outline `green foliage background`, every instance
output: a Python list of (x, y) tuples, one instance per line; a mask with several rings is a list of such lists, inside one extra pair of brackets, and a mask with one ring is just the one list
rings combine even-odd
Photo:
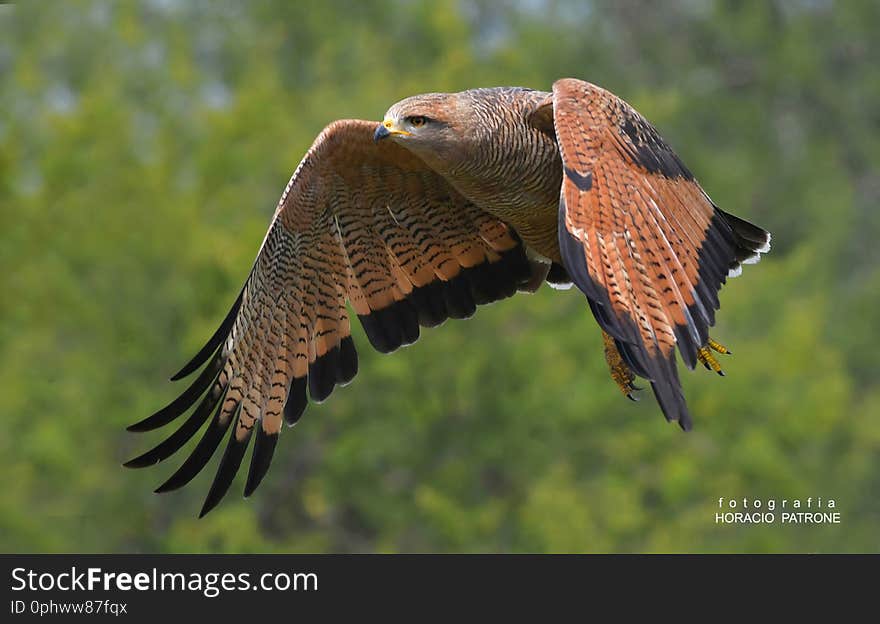
[[(762, 2), (402, 2), (192, 2), (157, 0), (146, 2), (24, 2), (0, 7), (0, 470), (0, 551), (78, 552), (543, 551), (880, 551), (880, 358), (876, 339), (880, 290), (880, 43), (880, 3), (821, 0)], [(374, 354), (357, 327), (362, 369), (356, 382), (309, 411), (296, 430), (285, 430), (269, 477), (248, 502), (233, 493), (203, 521), (195, 517), (210, 480), (209, 470), (184, 490), (160, 497), (150, 493), (178, 464), (180, 455), (153, 470), (127, 471), (120, 464), (159, 438), (125, 433), (124, 427), (161, 407), (182, 389), (166, 380), (212, 333), (239, 290), (288, 176), (325, 122), (344, 117), (378, 119), (391, 103), (413, 93), (512, 83), (545, 89), (563, 75), (588, 79), (622, 95), (658, 126), (720, 206), (773, 231), (774, 252), (726, 286), (716, 337), (733, 349), (724, 380), (701, 370), (682, 374), (697, 428), (688, 436), (664, 421), (649, 392), (638, 406), (622, 399), (607, 375), (598, 330), (581, 296), (545, 290), (484, 308), (469, 322), (450, 322), (393, 356)], [(834, 498), (843, 523), (814, 526), (716, 526), (714, 514), (721, 498)]]

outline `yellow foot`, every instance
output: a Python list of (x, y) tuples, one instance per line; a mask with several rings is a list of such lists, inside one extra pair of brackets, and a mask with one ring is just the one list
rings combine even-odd
[(634, 385), (635, 375), (629, 367), (624, 361), (617, 348), (612, 337), (603, 331), (604, 348), (606, 361), (609, 367), (611, 376), (614, 381), (622, 393), (631, 400), (638, 401), (638, 399), (632, 392), (642, 389)]
[(713, 351), (723, 354), (733, 354), (724, 345), (710, 338), (709, 338), (706, 345), (698, 350), (697, 355), (698, 360), (703, 363), (707, 370), (712, 370), (722, 376), (725, 375), (720, 365), (712, 352)]

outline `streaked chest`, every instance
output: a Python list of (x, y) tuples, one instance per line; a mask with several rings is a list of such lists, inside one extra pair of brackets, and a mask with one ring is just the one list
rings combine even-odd
[(523, 124), (509, 132), (498, 131), (492, 141), (485, 141), (474, 150), (473, 157), (448, 173), (448, 178), (459, 191), (482, 209), (500, 218), (516, 229), (525, 242), (548, 257), (556, 256), (556, 227), (562, 172), (561, 161), (555, 141), (543, 133)]

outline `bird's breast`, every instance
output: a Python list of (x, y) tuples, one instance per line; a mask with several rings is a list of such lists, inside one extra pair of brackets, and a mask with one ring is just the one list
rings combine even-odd
[(506, 132), (501, 131), (477, 145), (466, 161), (447, 175), (460, 192), (482, 209), (501, 219), (514, 228), (526, 244), (543, 255), (554, 260), (559, 257), (557, 234), (558, 205), (562, 175), (562, 164), (554, 138), (523, 124)]

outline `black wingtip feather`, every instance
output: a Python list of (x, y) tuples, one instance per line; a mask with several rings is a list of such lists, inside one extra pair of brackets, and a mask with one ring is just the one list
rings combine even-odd
[(199, 376), (186, 390), (167, 406), (148, 417), (127, 427), (128, 432), (145, 432), (159, 428), (173, 421), (191, 407), (202, 394), (215, 380), (224, 364), (223, 354), (218, 350), (216, 356), (209, 366), (205, 368)]
[(488, 262), (469, 269), (465, 273), (470, 284), (475, 302), (479, 304), (492, 302), (508, 298), (516, 294), (518, 287), (528, 282), (531, 277), (531, 267), (523, 248), (519, 246), (501, 254), (501, 258), (494, 262)]
[(338, 362), (339, 360), (339, 347), (335, 346), (321, 356), (316, 357), (315, 361), (310, 363), (308, 369), (309, 398), (316, 403), (322, 402), (328, 398), (332, 392), (336, 382)]
[(222, 457), (214, 479), (199, 514), (199, 518), (203, 517), (218, 505), (228, 491), (240, 467), (244, 455), (253, 432), (252, 428), (246, 431), (243, 438), (239, 440), (236, 435), (238, 428), (242, 426), (238, 419), (238, 409), (235, 416), (236, 424), (232, 429), (226, 449)]
[(668, 422), (678, 422), (682, 429), (686, 431), (690, 430), (691, 426), (691, 418), (684, 399), (680, 389), (672, 387), (666, 380), (658, 382), (651, 382), (651, 386), (657, 400), (665, 417)]
[(219, 327), (203, 347), (186, 365), (170, 378), (172, 382), (179, 380), (189, 375), (205, 362), (218, 348), (222, 344), (229, 333), (234, 322), (242, 302), (244, 291), (244, 287)]
[(249, 497), (257, 488), (266, 474), (270, 466), (276, 445), (279, 437), (278, 433), (270, 434), (266, 433), (260, 428), (257, 433), (246, 484), (244, 491), (244, 497)]
[(415, 288), (411, 292), (410, 296), (418, 312), (418, 321), (421, 326), (430, 328), (435, 327), (443, 323), (449, 316), (443, 294), (444, 288), (441, 282), (433, 282), (424, 286)]
[(416, 304), (406, 299), (395, 302), (386, 308), (372, 310), (369, 314), (359, 315), (362, 326), (372, 346), (381, 353), (390, 353), (403, 346), (414, 343), (419, 338), (419, 311)]
[(516, 292), (516, 287), (528, 282), (531, 278), (532, 274), (532, 268), (524, 247), (521, 245), (502, 253), (502, 263), (506, 274), (508, 274), (513, 287), (513, 292)]
[(223, 423), (219, 421), (219, 416), (225, 401), (219, 403), (213, 419), (196, 447), (174, 474), (154, 491), (157, 493), (163, 493), (177, 489), (185, 485), (195, 477), (207, 463), (216, 450), (231, 421), (237, 420), (240, 403), (233, 411), (232, 416)]
[(420, 335), (420, 328), (418, 320), (418, 311), (414, 304), (409, 299), (405, 299), (394, 304), (397, 309), (397, 316), (401, 334), (401, 346), (414, 344), (418, 339)]
[(444, 283), (444, 288), (443, 293), (446, 306), (450, 318), (457, 319), (466, 319), (472, 317), (476, 310), (476, 305), (465, 277), (460, 274), (454, 278)]
[(699, 337), (694, 337), (687, 327), (680, 325), (675, 325), (673, 331), (676, 338), (677, 344), (683, 360), (685, 364), (689, 369), (693, 370), (697, 361), (697, 354)]
[(691, 418), (686, 401), (681, 389), (681, 385), (676, 368), (674, 352), (665, 357), (659, 354), (651, 359), (652, 369), (652, 379), (651, 383), (652, 389), (664, 415), (668, 422), (677, 421), (683, 430), (688, 431), (691, 427)]
[(358, 357), (354, 342), (351, 336), (347, 336), (340, 341), (339, 352), (339, 361), (336, 379), (337, 383), (343, 385), (352, 381), (358, 372)]
[(284, 419), (288, 426), (294, 426), (302, 416), (307, 404), (306, 389), (307, 385), (307, 381), (306, 377), (292, 379), (285, 404), (283, 412)]
[(484, 263), (463, 270), (461, 275), (466, 281), (470, 289), (475, 304), (482, 305), (489, 303), (498, 299), (500, 295), (499, 289), (501, 285), (492, 264)]
[(216, 405), (221, 401), (226, 389), (217, 386), (216, 390), (212, 388), (189, 418), (184, 423), (180, 428), (154, 448), (122, 465), (129, 468), (139, 468), (153, 465), (166, 459), (176, 452), (191, 439), (208, 418)]
[(393, 321), (394, 316), (393, 305), (386, 308), (372, 311), (368, 314), (358, 315), (365, 333), (372, 346), (381, 353), (391, 353), (401, 345), (401, 336), (399, 327)]
[(399, 310), (396, 302), (386, 308), (374, 311), (370, 316), (374, 313), (379, 326), (381, 341), (376, 344), (382, 344), (385, 353), (391, 353), (401, 347), (403, 343), (403, 329), (402, 324), (399, 319)]
[[(714, 245), (703, 245), (711, 250), (721, 240), (724, 271), (721, 282), (723, 284), (729, 270), (734, 275), (739, 273), (742, 263), (746, 262), (753, 258), (757, 259), (761, 254), (769, 252), (770, 233), (756, 225), (723, 211), (716, 206), (706, 240), (714, 241)], [(701, 261), (703, 250), (701, 248)]]
[(716, 206), (716, 211), (721, 214), (732, 230), (737, 238), (737, 242), (743, 246), (751, 249), (751, 251), (757, 251), (770, 242), (770, 233), (762, 228), (736, 216), (722, 210)]

